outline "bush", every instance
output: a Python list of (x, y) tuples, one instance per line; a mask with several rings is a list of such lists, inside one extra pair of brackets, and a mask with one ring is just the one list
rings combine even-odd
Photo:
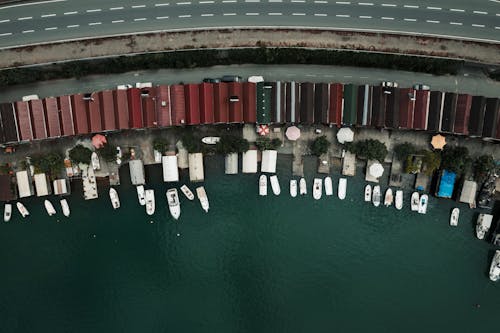
[(439, 168), (441, 164), (441, 156), (438, 152), (426, 150), (424, 150), (419, 153), (423, 156), (424, 172), (427, 176), (431, 176), (434, 172), (435, 170), (439, 169)]
[(416, 147), (412, 144), (407, 142), (396, 145), (394, 148), (394, 153), (396, 157), (399, 161), (403, 161), (407, 160), (408, 157), (416, 152)]
[(468, 150), (466, 147), (450, 147), (446, 146), (442, 152), (441, 161), (441, 168), (455, 173), (458, 175), (460, 175), (466, 172), (471, 163)]
[(319, 156), (324, 154), (327, 153), (330, 143), (327, 139), (326, 136), (322, 135), (324, 136), (317, 137), (312, 143), (310, 148), (313, 155)]
[(116, 155), (117, 153), (116, 146), (106, 143), (102, 148), (98, 149), (98, 151), (102, 158), (107, 162), (111, 162), (116, 160)]
[(348, 151), (355, 154), (359, 157), (363, 157), (370, 160), (378, 160), (379, 162), (383, 162), (388, 152), (385, 144), (377, 140), (371, 139), (365, 140), (352, 143), (347, 143), (345, 146)]
[(259, 137), (256, 142), (256, 145), (258, 149), (262, 151), (265, 150), (274, 150), (281, 146), (282, 142), (279, 138), (270, 139), (267, 137)]
[(72, 161), (77, 164), (81, 163), (86, 164), (90, 164), (90, 163), (92, 152), (89, 148), (84, 147), (84, 146), (80, 144), (72, 148), (69, 152), (69, 156)]
[(245, 139), (238, 136), (230, 135), (223, 135), (220, 140), (215, 147), (216, 151), (223, 154), (236, 153), (242, 153), (248, 151), (249, 147), (249, 142)]
[(490, 174), (490, 173), (495, 171), (496, 167), (493, 157), (490, 155), (483, 155), (479, 157), (474, 161), (474, 177), (475, 181), (481, 184), (482, 183), (487, 179)]
[(166, 141), (162, 139), (158, 138), (153, 141), (153, 149), (163, 154), (166, 150), (168, 145)]
[(42, 155), (36, 155), (31, 158), (31, 162), (37, 172), (46, 173), (52, 175), (57, 175), (63, 166), (63, 160), (64, 162), (63, 156), (59, 153), (54, 152), (50, 152), (50, 153)]

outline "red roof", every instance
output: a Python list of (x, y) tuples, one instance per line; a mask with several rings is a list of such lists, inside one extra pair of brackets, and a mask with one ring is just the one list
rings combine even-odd
[(472, 96), (467, 94), (459, 94), (457, 102), (455, 122), (454, 127), (454, 132), (456, 133), (468, 135), (468, 127), (470, 112), (472, 101)]
[(172, 118), (170, 112), (170, 106), (171, 108), (170, 99), (170, 91), (169, 86), (165, 85), (157, 86), (156, 91), (157, 96), (156, 99), (156, 110), (158, 126), (162, 127), (171, 126), (172, 124)]
[(47, 139), (47, 131), (45, 119), (45, 114), (42, 101), (38, 99), (36, 100), (32, 100), (29, 102), (31, 111), (32, 128), (34, 129), (34, 135), (35, 139)]
[(19, 102), (15, 102), (16, 111), (17, 115), (17, 119), (18, 125), (21, 141), (30, 140), (34, 139), (33, 132), (31, 124), (31, 117), (28, 106), (28, 102), (17, 101)]
[(86, 101), (83, 99), (84, 95), (82, 94), (76, 94), (71, 96), (72, 101), (72, 105), (74, 117), (76, 134), (85, 134), (89, 133), (89, 128)]
[(191, 125), (195, 125), (200, 124), (200, 116), (199, 93), (199, 88), (197, 84), (186, 84), (184, 87), (185, 96), (186, 110), (186, 118), (187, 124)]
[(200, 122), (203, 124), (210, 124), (214, 123), (214, 95), (213, 84), (209, 83), (201, 83), (199, 86), (200, 108)]
[(155, 95), (156, 93), (155, 88), (151, 87), (143, 90), (141, 95), (142, 99), (142, 107), (144, 118), (144, 127), (153, 127), (157, 126), (157, 123), (155, 107)]
[(243, 123), (243, 88), (242, 83), (236, 82), (230, 82), (228, 91), (229, 99), (229, 122), (234, 123)]
[(184, 85), (170, 85), (170, 93), (172, 109), (172, 125), (177, 125), (175, 126), (186, 124), (185, 100), (184, 89)]
[(243, 121), (246, 123), (256, 123), (256, 84), (251, 82), (244, 82), (243, 85)]
[(222, 83), (214, 83), (214, 123), (227, 123), (229, 120), (229, 109), (228, 88), (227, 83), (220, 82)]
[(427, 130), (427, 122), (429, 106), (429, 101), (430, 91), (426, 90), (416, 90), (416, 98), (414, 112), (414, 118), (413, 129)]
[(58, 107), (57, 98), (53, 97), (49, 97), (44, 99), (43, 101), (46, 112), (47, 121), (48, 127), (48, 137), (58, 137), (62, 135), (61, 131), (61, 127), (59, 115), (59, 111)]
[(129, 119), (129, 112), (128, 103), (127, 90), (123, 89), (118, 90), (114, 91), (115, 97), (115, 104), (116, 106), (115, 111), (116, 111), (115, 115), (117, 122), (116, 122), (119, 129), (126, 129), (130, 128)]
[(101, 109), (101, 113), (103, 126), (103, 130), (108, 131), (116, 130), (117, 128), (116, 124), (115, 109), (115, 105), (114, 98), (112, 90), (106, 90), (99, 93), (99, 97)]
[(328, 121), (332, 124), (335, 124), (340, 127), (342, 120), (343, 93), (343, 85), (339, 83), (330, 83), (330, 92), (329, 113), (329, 117)]
[(143, 126), (142, 106), (141, 99), (141, 90), (138, 88), (131, 88), (127, 90), (128, 96), (129, 112), (130, 124), (130, 128), (142, 128)]
[(90, 122), (90, 132), (94, 133), (97, 132), (101, 132), (103, 129), (102, 125), (101, 110), (99, 94), (97, 93), (92, 93), (92, 99), (87, 101), (88, 105), (88, 109)]
[(413, 119), (414, 107), (415, 101), (412, 101), (410, 95), (415, 94), (415, 90), (411, 88), (400, 88), (399, 119), (399, 128), (410, 129), (413, 127)]
[(74, 135), (75, 133), (71, 100), (70, 96), (60, 96), (58, 98), (59, 106), (61, 111), (61, 115), (62, 133), (67, 136)]

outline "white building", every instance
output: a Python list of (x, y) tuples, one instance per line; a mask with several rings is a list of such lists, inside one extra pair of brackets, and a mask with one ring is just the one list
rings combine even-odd
[(47, 181), (47, 177), (44, 173), (34, 174), (34, 178), (36, 193), (38, 197), (42, 196), (46, 196), (50, 194), (49, 187), (49, 185)]
[(178, 182), (179, 180), (179, 174), (177, 160), (177, 156), (173, 153), (167, 153), (167, 155), (162, 156), (162, 158), (163, 178), (164, 182)]
[(24, 170), (25, 171), (20, 171), (16, 172), (16, 177), (18, 189), (19, 198), (21, 198), (28, 197), (33, 195), (32, 189), (29, 178), (28, 173), (28, 171)]
[(277, 154), (277, 150), (264, 150), (262, 153), (262, 157), (261, 172), (272, 173), (276, 173)]
[(245, 173), (257, 173), (258, 169), (257, 155), (258, 151), (256, 150), (247, 150), (249, 151), (243, 153), (242, 156), (242, 172)]

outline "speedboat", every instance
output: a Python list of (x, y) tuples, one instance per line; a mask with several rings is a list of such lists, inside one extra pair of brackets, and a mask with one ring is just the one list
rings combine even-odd
[(53, 205), (49, 200), (45, 200), (44, 203), (44, 205), (49, 216), (55, 215), (56, 213), (56, 211)]
[(176, 188), (172, 188), (167, 190), (166, 195), (170, 213), (171, 213), (172, 217), (176, 220), (179, 218), (181, 211), (178, 193)]
[(318, 178), (314, 178), (313, 187), (313, 197), (315, 200), (319, 200), (321, 198), (322, 194), (322, 179)]
[(339, 181), (338, 193), (338, 197), (340, 200), (344, 200), (346, 196), (347, 183), (347, 179), (345, 178), (340, 178)]
[(116, 209), (120, 207), (120, 202), (119, 197), (117, 191), (113, 188), (111, 187), (109, 190), (109, 195), (113, 208)]
[(393, 202), (393, 193), (391, 188), (388, 188), (385, 193), (384, 201), (384, 205), (387, 207), (391, 206)]
[(479, 216), (477, 220), (476, 231), (477, 238), (482, 240), (483, 239), (490, 228), (492, 223), (493, 215), (489, 214), (479, 214)]
[(153, 215), (155, 211), (155, 200), (154, 191), (155, 190), (149, 189), (145, 191), (145, 199), (146, 213), (149, 215)]
[(396, 209), (401, 210), (403, 206), (403, 191), (401, 190), (397, 190), (396, 192), (395, 201), (395, 205)]
[(497, 281), (500, 277), (500, 250), (496, 250), (490, 266), (490, 270), (489, 275), (491, 281)]
[(140, 185), (136, 186), (137, 193), (139, 202), (142, 206), (146, 204), (145, 197), (145, 192), (144, 187), (143, 185)]
[(275, 195), (279, 195), (280, 193), (280, 187), (278, 179), (279, 178), (275, 175), (271, 176), (270, 177), (270, 181), (272, 190)]
[(458, 224), (459, 214), (460, 212), (459, 208), (453, 208), (453, 209), (451, 213), (450, 220), (450, 226), (457, 226)]
[(180, 189), (181, 189), (182, 193), (186, 196), (187, 199), (192, 201), (195, 198), (193, 192), (190, 190), (188, 186), (184, 185), (182, 185)]
[(370, 202), (371, 200), (372, 192), (372, 188), (370, 184), (367, 184), (365, 187), (364, 197), (364, 201), (366, 202)]
[(117, 146), (116, 149), (117, 153), (116, 154), (116, 163), (119, 165), (121, 165), (122, 161), (122, 152), (121, 147)]
[(62, 210), (64, 216), (69, 217), (70, 215), (70, 208), (68, 203), (66, 199), (61, 199), (60, 202)]
[(23, 218), (29, 215), (29, 211), (26, 208), (21, 202), (17, 202), (16, 205), (17, 208), (19, 212), (22, 216)]
[(381, 192), (380, 187), (379, 185), (375, 185), (373, 188), (372, 198), (372, 202), (375, 207), (378, 207), (380, 204), (381, 196)]
[(428, 195), (424, 194), (420, 197), (420, 199), (418, 209), (418, 213), (422, 214), (426, 214), (427, 207), (428, 203)]
[(306, 181), (304, 178), (301, 178), (299, 182), (299, 191), (300, 195), (305, 195), (307, 194), (307, 190)]
[(296, 197), (297, 195), (297, 180), (293, 179), (291, 180), (290, 181), (290, 194), (292, 197)]
[(411, 211), (417, 211), (419, 210), (420, 196), (418, 192), (413, 192), (411, 198)]
[(4, 207), (4, 222), (9, 222), (11, 218), (12, 212), (12, 204), (6, 203)]
[(325, 191), (325, 195), (328, 196), (332, 196), (333, 194), (333, 186), (331, 177), (327, 176), (324, 180)]
[(202, 142), (206, 144), (213, 145), (217, 144), (220, 140), (220, 137), (203, 137), (201, 140)]
[(98, 156), (96, 152), (92, 152), (91, 159), (92, 169), (95, 170), (99, 170), (100, 168), (100, 164)]
[(267, 176), (265, 175), (261, 175), (259, 178), (259, 195), (262, 196), (266, 196), (267, 194)]
[(203, 210), (208, 213), (209, 209), (209, 203), (207, 195), (205, 190), (203, 186), (201, 186), (196, 188), (197, 195)]

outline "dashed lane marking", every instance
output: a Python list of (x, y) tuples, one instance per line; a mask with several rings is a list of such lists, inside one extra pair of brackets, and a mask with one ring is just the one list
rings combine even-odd
[(441, 22), (437, 20), (426, 20), (426, 22), (431, 23), (437, 24)]
[(441, 9), (443, 8), (439, 7), (428, 6), (427, 9), (432, 10), (443, 10)]
[(124, 7), (112, 7), (108, 9), (111, 11), (120, 10), (122, 10), (124, 9)]
[(155, 18), (158, 20), (168, 19), (170, 17), (168, 16), (160, 16)]
[(22, 31), (23, 34), (28, 33), (32, 33), (36, 30), (26, 30)]
[(236, 16), (236, 13), (223, 13), (223, 16)]
[(159, 4), (155, 4), (155, 7), (169, 6), (169, 3), (157, 3)]
[(466, 11), (462, 9), (450, 8), (449, 10), (453, 12), (464, 12)]
[(381, 17), (382, 20), (394, 20), (394, 18), (392, 17)]
[(460, 22), (449, 22), (449, 24), (454, 25), (458, 25), (462, 26), (464, 24)]
[(9, 36), (13, 34), (10, 32), (7, 33), (2, 33), (1, 32), (0, 37), (6, 36)]
[(81, 26), (77, 24), (76, 24), (72, 25), (67, 25), (67, 28), (77, 28)]
[(54, 17), (57, 15), (54, 13), (52, 14), (46, 14), (40, 16), (43, 18)]
[(473, 28), (474, 27), (484, 28), (486, 26), (482, 24), (472, 24)]
[(404, 21), (412, 22), (416, 22), (417, 20), (418, 19), (408, 18), (404, 18)]
[(103, 23), (101, 22), (92, 22), (87, 25), (91, 26), (100, 25)]
[(148, 19), (146, 18), (137, 18), (133, 20), (135, 21), (134, 22), (142, 21), (146, 21)]
[(373, 17), (371, 16), (359, 16), (359, 18), (364, 19), (370, 19)]
[(101, 9), (90, 9), (85, 11), (88, 13), (96, 12), (100, 12), (103, 10)]
[(112, 21), (110, 22), (114, 24), (119, 23), (123, 23), (126, 21), (122, 20), (114, 20)]
[(270, 16), (280, 16), (283, 14), (281, 13), (276, 12), (272, 12), (267, 14)]
[(420, 7), (417, 5), (405, 5), (402, 7), (407, 8), (417, 9)]
[(375, 5), (373, 3), (359, 2), (358, 5), (363, 6), (371, 6)]
[(178, 5), (191, 5), (191, 2), (177, 2), (179, 3), (175, 3)]
[(349, 16), (351, 15), (337, 14), (336, 17), (347, 18), (351, 17)]
[(201, 14), (202, 17), (212, 17), (215, 15), (212, 13), (208, 13), (204, 14)]
[(390, 4), (382, 3), (381, 6), (384, 7), (397, 7), (397, 5), (395, 4)]
[(245, 15), (250, 16), (257, 16), (260, 14), (258, 13), (245, 13)]
[(192, 16), (189, 14), (185, 15), (180, 15), (177, 17), (182, 18), (189, 18)]
[(70, 12), (65, 12), (62, 14), (67, 15), (73, 15), (78, 13), (78, 11), (72, 11)]
[(53, 30), (57, 30), (59, 28), (57, 27), (47, 27), (49, 28), (45, 28), (44, 30), (49, 31)]
[(131, 8), (134, 9), (144, 8), (147, 6), (145, 5), (132, 5)]
[(26, 20), (30, 20), (34, 17), (30, 16), (28, 17), (21, 17), (17, 19), (19, 21)]
[(488, 13), (489, 12), (482, 11), (474, 11), (472, 12), (476, 14), (487, 15)]
[(5, 20), (0, 20), (0, 23), (5, 23), (10, 22), (10, 19), (3, 19)]
[(321, 17), (325, 17), (328, 15), (324, 13), (317, 13), (315, 14), (314, 15), (314, 16)]

